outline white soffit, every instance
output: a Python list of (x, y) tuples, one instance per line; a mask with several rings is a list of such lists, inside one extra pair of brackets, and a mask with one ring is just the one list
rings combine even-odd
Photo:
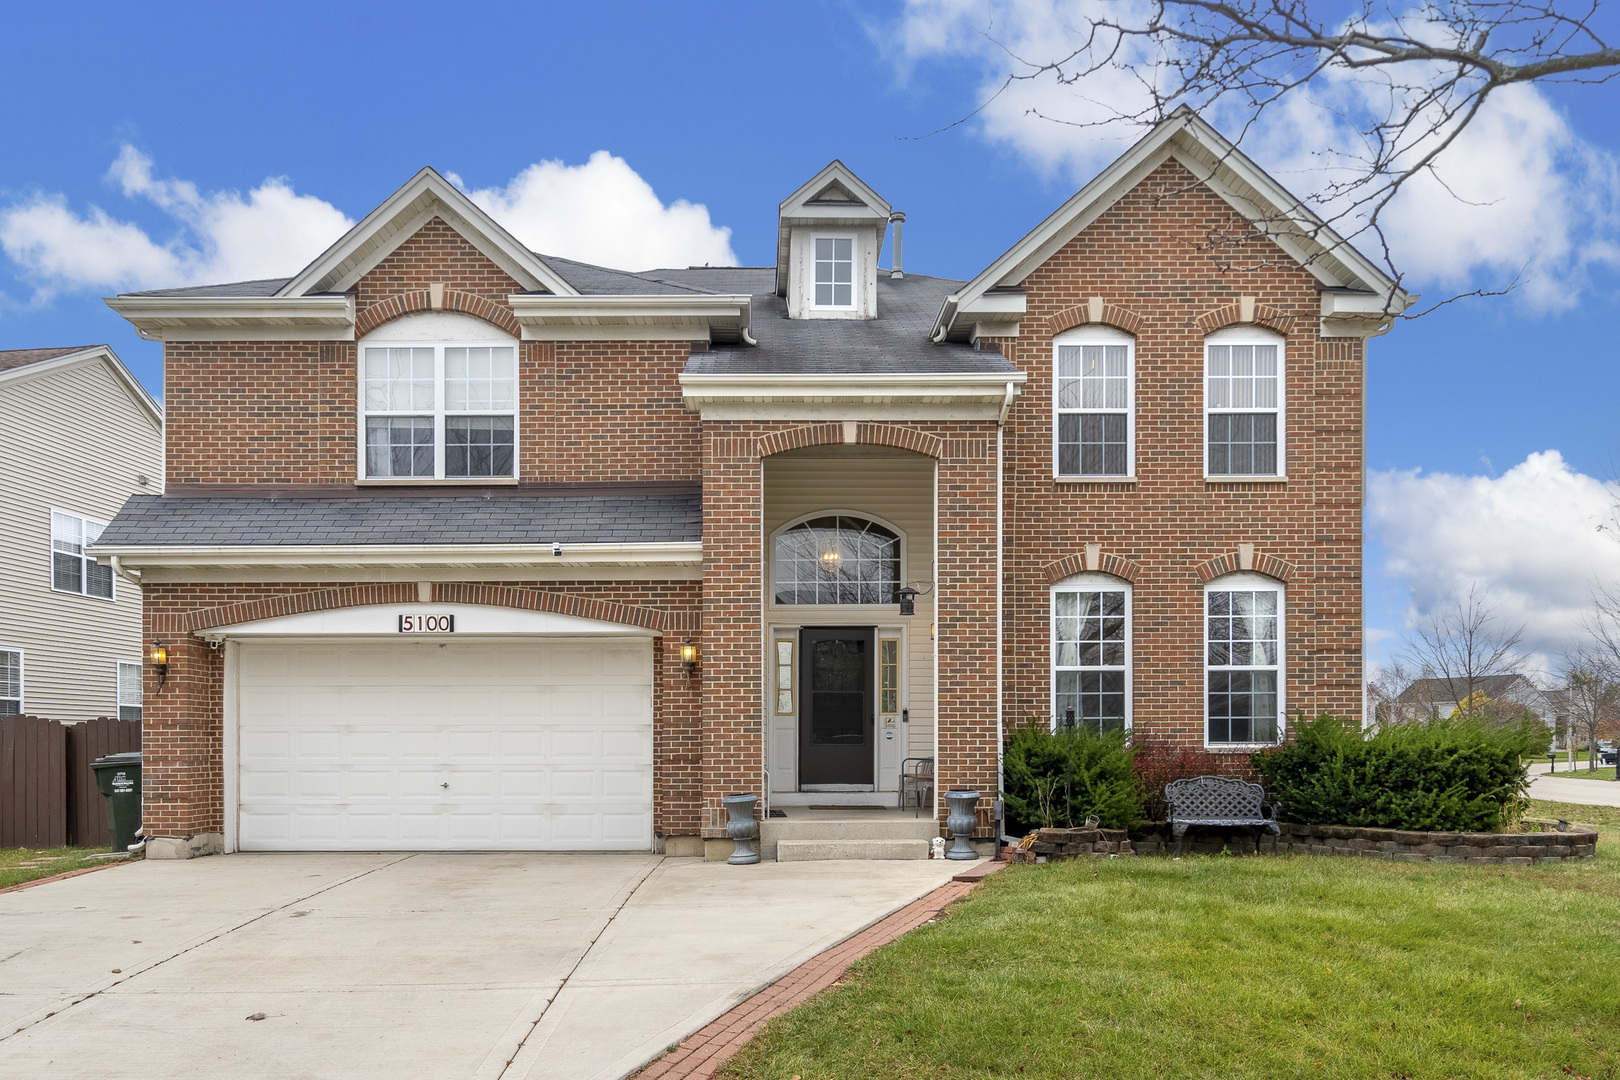
[(755, 343), (750, 335), (751, 297), (745, 294), (729, 295), (685, 294), (561, 296), (533, 294), (510, 295), (507, 300), (522, 330), (523, 340), (675, 340)]
[[(398, 638), (418, 641), (431, 638), (445, 641), (484, 635), (571, 636), (660, 636), (657, 630), (554, 613), (513, 608), (453, 603), (419, 603), (363, 606), (308, 612), (195, 631), (197, 637), (214, 640), (256, 637), (271, 638), (325, 636)], [(401, 633), (400, 616), (438, 616), (453, 615), (453, 631), (430, 633)]]

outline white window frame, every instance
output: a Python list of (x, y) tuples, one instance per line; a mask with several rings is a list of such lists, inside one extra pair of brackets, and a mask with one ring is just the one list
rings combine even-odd
[(765, 582), (765, 594), (770, 608), (815, 612), (834, 610), (893, 613), (895, 601), (878, 604), (781, 604), (776, 601), (777, 572), (777, 540), (782, 534), (803, 523), (823, 517), (847, 517), (867, 520), (888, 530), (899, 538), (898, 555), (898, 587), (904, 588), (907, 583), (908, 540), (906, 532), (888, 520), (868, 512), (839, 508), (815, 511), (795, 517), (771, 532), (767, 538), (768, 548), (766, 561), (768, 576)]
[[(808, 248), (808, 266), (809, 293), (807, 306), (811, 309), (829, 311), (851, 311), (859, 309), (862, 299), (861, 295), (862, 275), (860, 271), (861, 255), (859, 238), (853, 233), (840, 233), (819, 232), (810, 234)], [(816, 246), (818, 240), (848, 240), (851, 245), (850, 272), (851, 276), (850, 289), (851, 302), (846, 305), (817, 303), (816, 290), (819, 283), (816, 268), (817, 263)]]
[[(51, 591), (62, 595), (79, 596), (103, 602), (115, 602), (118, 597), (116, 575), (109, 573), (110, 594), (104, 597), (84, 590), (89, 576), (85, 570), (85, 564), (95, 565), (98, 561), (84, 552), (89, 545), (84, 538), (86, 525), (92, 524), (98, 526), (98, 534), (106, 528), (108, 523), (73, 511), (62, 510), (52, 507), (49, 512), (48, 573), (48, 583)], [(80, 531), (80, 551), (77, 557), (80, 561), (80, 590), (61, 589), (56, 585), (55, 564), (57, 552), (55, 548), (55, 519), (58, 515), (78, 520)]]
[[(1128, 733), (1132, 730), (1134, 711), (1133, 691), (1134, 673), (1134, 626), (1133, 585), (1124, 579), (1100, 572), (1086, 572), (1063, 579), (1049, 588), (1049, 699), (1053, 730), (1057, 729), (1061, 716), (1057, 705), (1059, 668), (1057, 653), (1059, 641), (1057, 622), (1057, 596), (1063, 592), (1123, 591), (1125, 597), (1124, 678), (1125, 715), (1124, 730)], [(1098, 667), (1091, 670), (1113, 670), (1109, 667)], [(1065, 668), (1060, 670), (1087, 670), (1087, 668)]]
[[(124, 720), (123, 711), (126, 707), (135, 709), (142, 712), (135, 719), (139, 721), (143, 718), (144, 679), (144, 665), (142, 661), (121, 661), (115, 661), (115, 708), (117, 717)], [(138, 698), (132, 702), (126, 701), (124, 695), (124, 674), (126, 668), (133, 668)]]
[[(1286, 340), (1283, 336), (1253, 325), (1244, 325), (1215, 331), (1204, 339), (1201, 364), (1203, 400), (1203, 456), (1205, 480), (1227, 482), (1278, 482), (1287, 480), (1286, 453), (1287, 431)], [(1210, 405), (1209, 349), (1210, 345), (1274, 345), (1277, 349), (1277, 406), (1273, 409), (1249, 407), (1212, 409)], [(1209, 444), (1209, 419), (1212, 413), (1233, 414), (1249, 414), (1275, 411), (1277, 419), (1277, 459), (1275, 473), (1233, 474), (1215, 474), (1210, 471)]]
[(7, 697), (0, 700), (17, 700), (16, 716), (26, 713), (26, 663), (25, 650), (20, 647), (5, 645), (0, 645), (0, 653), (13, 653), (17, 656), (18, 674), (17, 697), (14, 699)]
[[(1201, 620), (1203, 625), (1201, 663), (1204, 672), (1201, 710), (1203, 729), (1203, 744), (1206, 749), (1217, 751), (1246, 751), (1280, 745), (1286, 737), (1287, 635), (1287, 608), (1286, 585), (1276, 579), (1254, 572), (1237, 572), (1214, 579), (1205, 585), (1201, 598)], [(1277, 736), (1275, 741), (1249, 742), (1212, 742), (1209, 736), (1209, 692), (1211, 671), (1244, 671), (1269, 670), (1268, 665), (1209, 665), (1209, 594), (1230, 591), (1274, 591), (1277, 595), (1277, 663), (1275, 667), (1277, 682)]]
[[(1051, 357), (1052, 456), (1051, 465), (1053, 478), (1059, 482), (1126, 482), (1135, 480), (1136, 418), (1135, 337), (1121, 330), (1107, 325), (1088, 325), (1064, 331), (1053, 338)], [(1061, 471), (1060, 420), (1061, 415), (1116, 414), (1121, 410), (1111, 409), (1059, 408), (1060, 390), (1059, 361), (1060, 347), (1087, 345), (1125, 345), (1127, 349), (1127, 407), (1124, 411), (1127, 427), (1127, 468), (1124, 474), (1092, 473), (1065, 473)]]
[[(356, 415), (357, 479), (364, 484), (399, 485), (491, 485), (516, 484), (521, 474), (521, 347), (517, 340), (491, 327), (491, 336), (456, 339), (426, 339), (380, 334), (369, 335), (356, 346)], [(430, 410), (389, 410), (372, 412), (365, 409), (366, 350), (371, 348), (392, 349), (432, 349), (434, 353), (434, 408)], [(450, 410), (446, 408), (445, 379), (445, 350), (457, 348), (493, 348), (511, 348), (513, 358), (513, 404), (511, 409)], [(478, 416), (509, 416), (513, 425), (513, 460), (511, 476), (447, 476), (445, 470), (445, 421), (447, 417)], [(434, 425), (434, 471), (432, 476), (373, 476), (368, 473), (367, 419), (371, 417), (430, 417)]]

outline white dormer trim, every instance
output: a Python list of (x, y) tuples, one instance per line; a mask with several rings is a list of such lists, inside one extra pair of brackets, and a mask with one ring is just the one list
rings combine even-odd
[[(1326, 288), (1374, 295), (1384, 330), (1392, 317), (1415, 303), (1418, 297), (1405, 291), (1192, 110), (1183, 105), (969, 283), (945, 299), (931, 334), (936, 341), (967, 339), (978, 322), (995, 322), (1005, 301), (986, 298), (992, 289), (1015, 287), (1165, 161), (1173, 156), (1228, 204), (1259, 226)], [(1339, 336), (1350, 328), (1350, 319), (1337, 323)]]
[(437, 171), (426, 166), (276, 293), (279, 298), (303, 297), (310, 294), (343, 292), (434, 217), (441, 218), (488, 258), (514, 278), (525, 290), (571, 296), (578, 292)]
[[(788, 291), (791, 235), (795, 226), (834, 230), (839, 228), (876, 227), (879, 250), (886, 234), (891, 209), (890, 204), (836, 158), (779, 204), (776, 270), (777, 295), (786, 296)], [(835, 185), (854, 197), (854, 202), (818, 202), (816, 197)]]

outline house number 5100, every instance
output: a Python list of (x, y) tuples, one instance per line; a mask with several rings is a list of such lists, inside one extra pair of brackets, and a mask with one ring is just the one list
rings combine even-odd
[(454, 614), (424, 615), (409, 615), (403, 614), (399, 617), (398, 632), (403, 633), (454, 633)]

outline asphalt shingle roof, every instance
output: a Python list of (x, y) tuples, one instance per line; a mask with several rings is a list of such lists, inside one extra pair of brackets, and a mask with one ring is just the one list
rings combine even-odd
[(697, 493), (601, 495), (272, 498), (133, 495), (102, 534), (97, 544), (112, 547), (147, 547), (449, 544), (690, 542), (701, 540), (701, 497)]
[(261, 279), (230, 283), (153, 290), (124, 294), (128, 296), (153, 297), (195, 297), (199, 298), (218, 297), (227, 298), (272, 297), (292, 279), (289, 278)]
[(0, 351), (0, 371), (11, 370), (80, 352), (97, 347), (92, 345), (83, 346), (25, 349)]

